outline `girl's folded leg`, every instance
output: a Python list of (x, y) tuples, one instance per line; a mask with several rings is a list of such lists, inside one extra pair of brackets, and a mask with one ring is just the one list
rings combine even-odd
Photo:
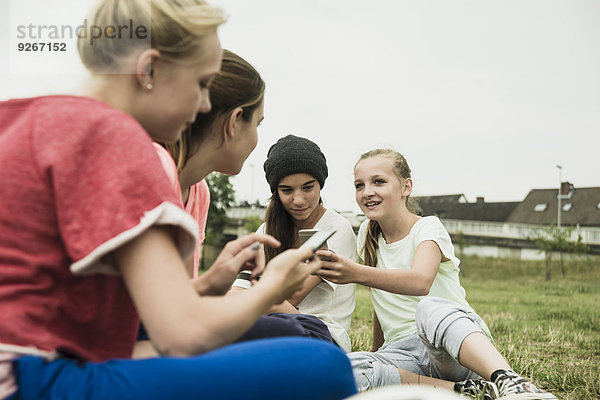
[(459, 362), (459, 354), (463, 341), (473, 333), (480, 333), (484, 337), (483, 330), (479, 323), (479, 317), (473, 312), (447, 299), (432, 297), (426, 297), (419, 302), (416, 314), (416, 322), (419, 336), (428, 353), (432, 369), (437, 377), (454, 381), (462, 381), (468, 379), (478, 379), (478, 374)]
[(246, 342), (232, 345), (199, 356), (175, 358), (169, 357), (134, 360), (113, 360), (97, 363), (60, 359), (50, 362), (37, 357), (26, 357), (15, 360), (13, 364), (19, 387), (16, 398), (22, 400), (45, 399), (77, 400), (182, 399), (214, 398), (275, 399), (342, 399), (357, 392), (349, 361), (343, 352), (333, 345), (318, 340), (298, 338), (278, 338)]
[(354, 352), (348, 354), (352, 365), (355, 378), (360, 391), (364, 391), (370, 389), (383, 386), (405, 383), (404, 380), (409, 374), (402, 374), (404, 371), (412, 373), (410, 376), (422, 375), (428, 375), (428, 357), (423, 345), (417, 335), (415, 334), (385, 346), (374, 352)]
[(276, 337), (293, 336), (315, 338), (323, 340), (330, 343), (334, 343), (333, 339), (327, 325), (315, 316), (303, 314), (277, 313), (271, 313), (259, 318), (255, 324), (243, 335), (236, 342)]

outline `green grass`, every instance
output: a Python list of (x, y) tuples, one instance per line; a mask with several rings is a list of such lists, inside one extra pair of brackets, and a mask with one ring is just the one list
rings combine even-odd
[[(465, 273), (461, 281), (466, 290), (469, 303), (487, 323), (495, 339), (496, 348), (503, 354), (515, 371), (529, 377), (539, 386), (554, 393), (558, 398), (567, 400), (600, 399), (600, 262), (587, 259), (566, 261), (566, 276), (562, 276), (558, 265), (553, 266), (551, 282), (545, 281), (545, 262), (465, 257), (461, 265)], [(351, 334), (352, 347), (354, 351), (371, 349), (372, 306), (368, 289), (358, 286), (356, 310), (353, 315)]]

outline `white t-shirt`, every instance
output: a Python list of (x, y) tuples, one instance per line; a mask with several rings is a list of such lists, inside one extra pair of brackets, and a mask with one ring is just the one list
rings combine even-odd
[[(298, 305), (299, 313), (317, 316), (326, 324), (335, 342), (346, 352), (352, 351), (349, 335), (351, 316), (355, 306), (355, 284), (349, 284), (337, 285), (323, 279)], [(356, 237), (348, 220), (336, 212), (328, 209), (314, 227), (314, 229), (323, 229), (327, 227), (336, 227), (337, 231), (327, 242), (328, 248), (338, 254), (343, 255), (355, 261), (357, 260), (356, 245)], [(256, 232), (264, 233), (265, 227), (264, 222)]]
[[(455, 257), (454, 250), (449, 234), (438, 218), (434, 216), (427, 216), (419, 219), (414, 225), (407, 236), (398, 241), (387, 244), (380, 233), (378, 240), (377, 259), (377, 268), (390, 270), (397, 269), (409, 269), (418, 245), (422, 242), (432, 240), (438, 245), (446, 261), (440, 263), (439, 270), (435, 278), (428, 295), (448, 299), (468, 309), (472, 310), (465, 297), (466, 293), (459, 280), (459, 259)], [(425, 296), (413, 296), (396, 294), (373, 288), (371, 292), (372, 302), (384, 335), (385, 345), (394, 342), (417, 332), (415, 318), (417, 304)], [(364, 256), (361, 252), (366, 236), (368, 219), (361, 224), (358, 235), (357, 248), (360, 256), (364, 261)], [(491, 338), (489, 330), (485, 324), (480, 318), (484, 333)]]

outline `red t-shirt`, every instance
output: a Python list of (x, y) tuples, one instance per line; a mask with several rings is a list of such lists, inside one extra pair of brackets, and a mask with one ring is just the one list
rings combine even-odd
[(112, 251), (153, 225), (172, 225), (175, 239), (183, 257), (192, 253), (198, 228), (192, 218), (179, 207), (180, 200), (168, 181), (149, 136), (133, 118), (101, 102), (82, 97), (51, 96), (0, 102), (0, 180), (2, 187), (0, 204), (0, 344), (32, 346), (42, 350), (65, 352), (92, 361), (130, 357), (138, 329), (138, 317), (111, 255)]
[[(206, 180), (204, 179), (189, 187), (187, 201), (184, 207), (180, 200), (181, 206), (197, 221), (199, 228), (199, 239), (194, 254), (194, 258), (193, 279), (197, 278), (198, 274), (200, 255), (200, 246), (203, 242), (205, 238), (205, 231), (210, 202), (210, 191)], [(181, 190), (178, 178), (177, 168), (173, 159), (168, 151), (158, 143), (153, 143), (155, 149), (161, 161), (163, 167), (172, 185), (181, 198)]]

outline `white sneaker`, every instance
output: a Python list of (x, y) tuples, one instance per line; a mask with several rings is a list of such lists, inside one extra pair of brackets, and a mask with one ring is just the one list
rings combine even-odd
[(478, 400), (494, 400), (498, 398), (499, 394), (498, 390), (496, 386), (493, 382), (487, 381), (483, 379), (470, 379), (462, 381), (455, 383), (454, 391), (463, 395), (465, 395)]
[(550, 393), (544, 391), (538, 388), (528, 380), (522, 377), (511, 370), (501, 370), (494, 373), (495, 377), (494, 382), (498, 389), (500, 397), (497, 398), (500, 400), (557, 400), (556, 396)]

